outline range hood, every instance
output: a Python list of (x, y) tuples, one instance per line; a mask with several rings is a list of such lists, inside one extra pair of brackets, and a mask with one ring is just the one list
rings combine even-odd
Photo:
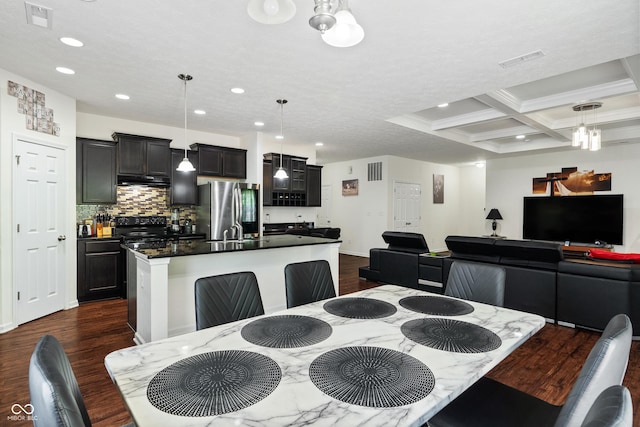
[(158, 187), (170, 187), (170, 178), (165, 176), (132, 175), (117, 175), (117, 181), (118, 185), (142, 185)]

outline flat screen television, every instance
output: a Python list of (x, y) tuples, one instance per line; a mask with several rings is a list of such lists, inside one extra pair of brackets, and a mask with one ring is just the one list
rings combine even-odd
[(524, 197), (523, 239), (527, 239), (588, 244), (597, 242), (623, 245), (623, 194), (616, 195), (601, 195), (546, 197)]

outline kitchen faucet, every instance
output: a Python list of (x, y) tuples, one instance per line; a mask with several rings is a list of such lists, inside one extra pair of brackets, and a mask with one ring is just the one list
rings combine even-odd
[(244, 238), (243, 228), (240, 222), (235, 222), (237, 223), (230, 228), (234, 229), (234, 227), (237, 231), (237, 240), (241, 242), (242, 242)]

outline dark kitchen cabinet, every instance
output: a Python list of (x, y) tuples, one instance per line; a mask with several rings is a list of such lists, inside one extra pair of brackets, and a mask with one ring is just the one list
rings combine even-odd
[[(197, 181), (197, 170), (192, 172), (183, 172), (175, 170), (184, 158), (184, 150), (171, 149), (171, 174), (170, 205), (196, 205), (198, 196)], [(194, 166), (198, 164), (198, 153), (188, 149), (187, 154), (189, 160)]]
[(294, 192), (306, 192), (306, 158), (290, 157), (290, 169), (291, 191)]
[(89, 239), (83, 240), (79, 239), (77, 247), (77, 287), (78, 301), (81, 302), (125, 296), (123, 286), (123, 264), (122, 253), (120, 249), (120, 241), (116, 239)]
[(246, 176), (246, 150), (226, 147), (215, 146), (204, 144), (192, 144), (190, 148), (198, 152), (198, 163), (196, 167), (198, 175), (244, 179)]
[(76, 204), (113, 204), (117, 203), (116, 161), (116, 144), (111, 141), (106, 141), (83, 138), (76, 138)]
[(273, 176), (274, 172), (273, 168), (272, 161), (268, 160), (263, 160), (263, 182), (262, 186), (263, 192), (262, 199), (263, 197), (263, 206), (272, 206), (273, 204), (272, 200), (273, 194)]
[(111, 135), (117, 143), (118, 175), (156, 176), (171, 177), (171, 154), (169, 145), (172, 140), (166, 139), (126, 134), (116, 132)]
[(306, 196), (307, 206), (312, 207), (321, 207), (321, 176), (322, 166), (311, 165), (307, 165), (307, 173), (306, 177), (307, 181), (307, 194)]
[(273, 165), (273, 169), (274, 175), (281, 166), (284, 169), (288, 177), (280, 179), (276, 178), (272, 175), (273, 191), (284, 191), (286, 192), (291, 191), (291, 162), (290, 164), (291, 157), (287, 155), (273, 154), (270, 157)]

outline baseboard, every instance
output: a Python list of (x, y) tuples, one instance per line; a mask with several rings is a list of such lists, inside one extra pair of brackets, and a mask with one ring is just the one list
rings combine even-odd
[(69, 302), (65, 310), (71, 309), (79, 307), (79, 302), (76, 298), (75, 300)]
[(339, 253), (341, 254), (355, 256), (367, 258), (369, 258), (369, 254), (367, 253), (364, 254), (359, 252), (351, 251), (346, 251), (340, 250)]
[(16, 328), (17, 326), (14, 322), (10, 322), (2, 325), (0, 325), (0, 334), (5, 333)]
[(146, 341), (137, 331), (134, 335), (133, 341), (137, 344), (135, 345), (141, 345), (146, 343)]
[(576, 325), (572, 323), (561, 321), (557, 321), (557, 325), (567, 327), (576, 329), (575, 328)]

